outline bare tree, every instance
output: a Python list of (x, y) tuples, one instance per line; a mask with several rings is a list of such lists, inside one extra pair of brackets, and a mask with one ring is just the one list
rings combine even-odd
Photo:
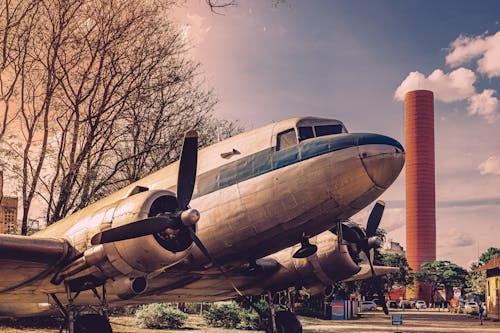
[(18, 81), (22, 66), (19, 66), (25, 59), (29, 37), (34, 16), (38, 10), (40, 1), (36, 0), (20, 0), (16, 1), (8, 0), (4, 0), (0, 5), (0, 100), (0, 141), (2, 141), (8, 126), (16, 116), (16, 112), (12, 110), (19, 93), (18, 87)]
[(49, 224), (177, 159), (184, 130), (195, 127), (201, 130), (202, 145), (216, 141), (222, 130), (229, 136), (241, 130), (238, 126), (219, 121), (211, 114), (216, 101), (211, 91), (204, 89), (199, 77), (199, 65), (186, 57), (187, 47), (180, 31), (167, 17), (170, 2), (136, 0), (104, 2), (89, 0), (36, 0), (29, 1), (4, 2), (5, 12), (13, 13), (12, 7), (22, 3), (23, 11), (16, 11), (17, 24), (5, 22), (4, 36), (8, 36), (4, 49), (7, 61), (0, 82), (11, 89), (1, 96), (12, 98), (9, 105), (16, 105), (16, 112), (7, 117), (3, 127), (3, 132), (10, 120), (12, 135), (4, 142), (9, 148), (9, 158), (20, 163), (10, 163), (11, 171), (21, 179), (20, 189), (23, 209), (22, 233), (26, 235), (28, 216), (35, 195), (46, 203), (46, 219)]

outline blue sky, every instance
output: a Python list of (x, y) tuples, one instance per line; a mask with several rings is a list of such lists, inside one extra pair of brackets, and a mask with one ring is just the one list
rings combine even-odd
[[(212, 14), (203, 0), (187, 0), (185, 5), (176, 10), (175, 17), (183, 26), (192, 45), (191, 56), (201, 62), (207, 87), (213, 87), (220, 100), (216, 110), (219, 116), (239, 121), (248, 128), (298, 115), (313, 115), (341, 119), (351, 132), (362, 131), (387, 134), (403, 142), (403, 103), (395, 98), (397, 87), (435, 88), (437, 97), (435, 105), (438, 259), (449, 259), (468, 268), (469, 263), (490, 246), (500, 247), (498, 227), (500, 211), (500, 125), (498, 100), (500, 87), (500, 74), (495, 71), (500, 65), (495, 59), (500, 46), (500, 10), (500, 1), (288, 1), (274, 7), (272, 1), (239, 1), (239, 6), (221, 10), (224, 15)], [(394, 185), (381, 197), (387, 201), (387, 212), (382, 225), (393, 239), (405, 244), (404, 171)], [(363, 225), (368, 214), (366, 209), (356, 216)], [(461, 36), (470, 37), (455, 44), (451, 44)], [(436, 68), (442, 70), (430, 76)]]

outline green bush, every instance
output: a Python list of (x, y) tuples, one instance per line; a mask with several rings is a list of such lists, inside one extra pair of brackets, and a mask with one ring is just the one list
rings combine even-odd
[(204, 313), (204, 317), (207, 322), (210, 326), (218, 327), (231, 328), (236, 328), (241, 321), (240, 315), (241, 309), (237, 304), (233, 303), (224, 303), (226, 304), (214, 305), (208, 310)]
[(260, 320), (259, 316), (255, 311), (247, 310), (241, 310), (240, 313), (240, 317), (241, 321), (240, 322), (237, 326), (237, 328), (247, 330), (258, 330), (261, 328), (260, 325)]
[(136, 321), (139, 326), (143, 328), (155, 329), (172, 328), (174, 329), (182, 327), (188, 316), (181, 311), (166, 304), (160, 303), (153, 303), (155, 304), (144, 305), (138, 308), (135, 313)]

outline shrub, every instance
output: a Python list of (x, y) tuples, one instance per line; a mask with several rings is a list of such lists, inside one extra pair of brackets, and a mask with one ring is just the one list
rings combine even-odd
[(240, 322), (237, 326), (237, 328), (241, 329), (250, 330), (258, 330), (261, 328), (260, 325), (260, 320), (259, 316), (255, 311), (247, 310), (241, 310), (240, 313), (240, 317), (241, 321)]
[(211, 307), (208, 311), (204, 313), (204, 317), (208, 324), (215, 327), (236, 328), (241, 321), (240, 314), (241, 310), (237, 304), (233, 303), (224, 303), (226, 304), (215, 305)]
[(188, 318), (187, 314), (186, 314), (181, 311), (166, 304), (160, 303), (153, 303), (155, 304), (144, 305), (138, 308), (135, 314), (136, 320), (138, 325), (143, 328), (155, 329), (170, 328), (180, 328)]

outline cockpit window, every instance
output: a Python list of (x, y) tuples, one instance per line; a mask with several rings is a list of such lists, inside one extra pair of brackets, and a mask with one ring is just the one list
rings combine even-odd
[(316, 134), (317, 137), (335, 134), (338, 134), (343, 133), (343, 129), (342, 125), (323, 125), (319, 126), (315, 126), (315, 130)]
[(302, 141), (311, 138), (315, 137), (314, 136), (313, 128), (311, 127), (298, 127), (299, 135), (299, 141)]
[(293, 146), (297, 144), (297, 138), (296, 133), (294, 128), (287, 130), (278, 134), (277, 139), (277, 151), (285, 149)]

